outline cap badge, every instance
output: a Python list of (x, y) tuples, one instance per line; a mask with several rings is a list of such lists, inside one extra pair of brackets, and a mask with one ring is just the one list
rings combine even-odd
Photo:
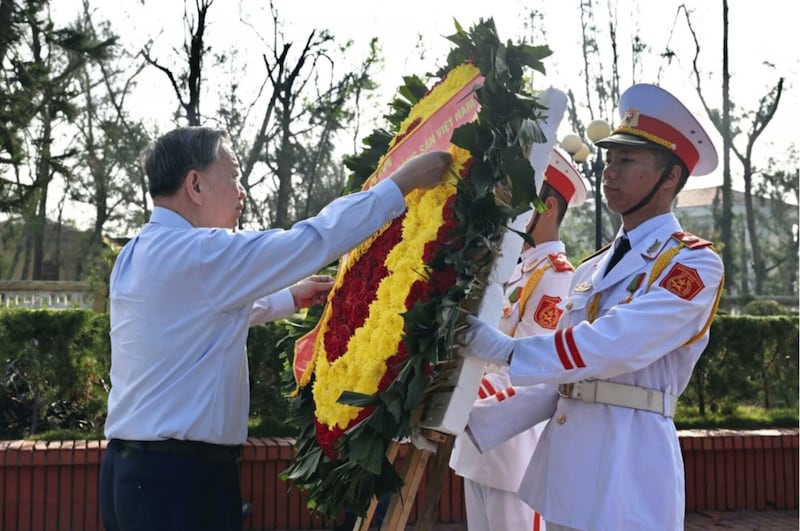
[(623, 127), (630, 127), (634, 128), (638, 127), (640, 112), (638, 109), (631, 108), (626, 111), (622, 119), (620, 126)]

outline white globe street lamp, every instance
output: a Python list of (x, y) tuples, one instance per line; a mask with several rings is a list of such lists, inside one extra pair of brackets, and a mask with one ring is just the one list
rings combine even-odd
[(587, 160), (590, 153), (590, 149), (585, 143), (581, 143), (579, 148), (572, 156), (573, 160), (578, 163), (583, 164)]
[(583, 144), (582, 140), (579, 135), (573, 134), (568, 134), (562, 139), (561, 143), (561, 147), (571, 155), (575, 154), (580, 148)]
[(586, 129), (586, 133), (589, 139), (594, 143), (603, 138), (610, 136), (611, 130), (609, 123), (601, 119), (591, 121)]

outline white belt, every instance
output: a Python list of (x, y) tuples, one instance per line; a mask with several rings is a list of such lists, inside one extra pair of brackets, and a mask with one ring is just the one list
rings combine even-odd
[(574, 383), (559, 385), (559, 393), (561, 397), (579, 399), (588, 403), (601, 403), (657, 413), (670, 418), (674, 417), (677, 404), (677, 396), (671, 394), (669, 386), (664, 392), (632, 385), (600, 380), (582, 380)]

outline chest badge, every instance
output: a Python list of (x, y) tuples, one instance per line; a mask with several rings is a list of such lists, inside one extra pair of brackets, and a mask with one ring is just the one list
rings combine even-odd
[(553, 297), (545, 295), (540, 301), (534, 314), (534, 321), (544, 328), (549, 329), (555, 329), (563, 311), (557, 307), (561, 301), (561, 297)]
[(508, 297), (508, 301), (512, 304), (515, 304), (519, 300), (521, 292), (521, 288), (519, 286), (514, 288), (511, 292)]
[(645, 278), (646, 273), (642, 272), (635, 277), (629, 284), (626, 289), (628, 294), (621, 302), (621, 304), (626, 304), (632, 301), (634, 293), (640, 288)]
[(574, 289), (575, 292), (586, 292), (592, 289), (592, 283), (587, 281), (585, 281), (577, 285)]

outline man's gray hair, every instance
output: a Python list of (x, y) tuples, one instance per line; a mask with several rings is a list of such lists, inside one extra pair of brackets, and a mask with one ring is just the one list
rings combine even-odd
[(163, 135), (150, 143), (141, 154), (140, 161), (147, 178), (151, 197), (170, 196), (177, 192), (182, 185), (189, 170), (203, 170), (218, 159), (221, 144), (228, 137), (224, 130), (209, 127), (195, 126), (177, 128)]

